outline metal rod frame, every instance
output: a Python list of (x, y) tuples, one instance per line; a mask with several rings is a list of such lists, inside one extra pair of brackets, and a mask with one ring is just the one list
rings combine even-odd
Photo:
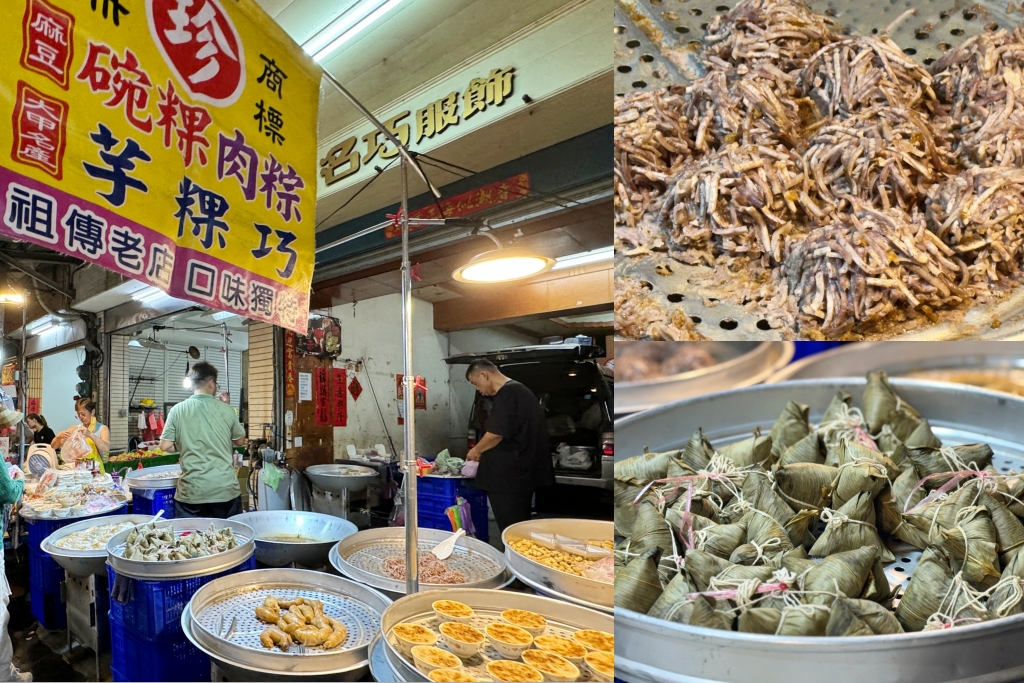
[[(427, 177), (421, 166), (390, 130), (389, 130), (331, 74), (322, 68), (323, 76), (358, 110), (364, 115), (399, 152), (401, 163), (402, 194), (401, 201), (402, 257), (401, 273), (402, 277), (402, 328), (404, 355), (403, 365), (404, 419), (404, 466), (406, 565), (406, 593), (410, 595), (419, 591), (418, 570), (418, 512), (414, 404), (415, 377), (412, 370), (412, 291), (409, 240), (410, 219), (408, 213), (409, 188), (408, 183), (408, 167), (413, 168), (435, 197), (440, 197), (440, 193)], [(416, 221), (420, 225), (432, 223)], [(373, 226), (377, 231), (384, 227)]]

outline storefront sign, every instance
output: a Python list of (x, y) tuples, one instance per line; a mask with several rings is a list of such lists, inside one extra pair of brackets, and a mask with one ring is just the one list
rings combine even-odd
[(290, 331), (286, 331), (284, 341), (285, 381), (285, 396), (290, 399), (295, 398), (297, 394), (297, 377), (295, 361), (295, 339), (296, 335)]
[(331, 390), (333, 413), (333, 426), (338, 427), (347, 427), (347, 395), (348, 391), (347, 376), (347, 370), (336, 368), (332, 370), (331, 386)]
[[(403, 144), (414, 150), (437, 140), (455, 128), (473, 126), (487, 117), (487, 112), (505, 103), (512, 96), (515, 68), (509, 67), (495, 68), (470, 79), (467, 84), (436, 99), (415, 101), (382, 122), (387, 129)], [(352, 135), (332, 146), (320, 160), (320, 176), (327, 187), (358, 173), (362, 169), (370, 169), (375, 165), (382, 166), (399, 154), (372, 124), (356, 135)]]
[(310, 58), (251, 0), (152, 0), (58, 3), (53, 0), (5, 0), (0, 5), (0, 53), (7, 68), (0, 104), (12, 125), (0, 127), (0, 235), (45, 246), (157, 287), (173, 296), (305, 333), (313, 266), (317, 114), (320, 72)]
[[(524, 172), (510, 178), (481, 187), (452, 197), (439, 200), (440, 211), (437, 204), (432, 204), (410, 212), (410, 218), (455, 218), (467, 215), (528, 196), (530, 189), (530, 180), (529, 173)], [(385, 228), (385, 238), (390, 239), (401, 236), (401, 225), (390, 225)], [(410, 232), (420, 229), (426, 226), (410, 226)]]

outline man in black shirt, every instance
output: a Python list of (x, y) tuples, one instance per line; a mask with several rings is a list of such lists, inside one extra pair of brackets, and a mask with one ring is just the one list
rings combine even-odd
[(544, 412), (537, 398), (526, 386), (507, 377), (490, 361), (479, 359), (470, 363), (466, 377), (482, 395), (493, 397), (492, 407), (484, 425), (485, 434), (467, 455), (467, 460), (480, 460), (475, 486), (487, 492), (497, 525), (501, 531), (512, 524), (530, 519), (532, 498), (534, 490), (554, 484), (554, 478)]

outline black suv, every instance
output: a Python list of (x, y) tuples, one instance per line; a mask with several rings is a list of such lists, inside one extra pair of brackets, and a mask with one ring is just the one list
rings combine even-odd
[[(613, 489), (613, 406), (614, 386), (613, 373), (595, 360), (605, 356), (605, 350), (597, 346), (567, 343), (518, 347), (482, 353), (459, 354), (445, 359), (448, 364), (468, 364), (478, 358), (485, 358), (498, 366), (503, 374), (527, 386), (539, 399), (545, 411), (553, 457), (560, 444), (585, 449), (590, 456), (590, 467), (583, 469), (562, 466), (562, 458), (555, 457), (556, 490), (538, 494), (538, 509), (580, 507), (585, 500), (588, 508)], [(492, 399), (476, 392), (469, 418), (468, 447), (472, 447), (481, 436)]]

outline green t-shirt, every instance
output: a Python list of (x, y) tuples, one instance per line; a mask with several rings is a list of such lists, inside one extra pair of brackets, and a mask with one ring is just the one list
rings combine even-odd
[(182, 473), (177, 486), (176, 499), (189, 504), (219, 503), (229, 501), (239, 496), (241, 492), (232, 463), (233, 453), (232, 441), (245, 435), (231, 406), (208, 394), (195, 394), (186, 400), (174, 406), (169, 412), (161, 439), (175, 442), (179, 453)]

